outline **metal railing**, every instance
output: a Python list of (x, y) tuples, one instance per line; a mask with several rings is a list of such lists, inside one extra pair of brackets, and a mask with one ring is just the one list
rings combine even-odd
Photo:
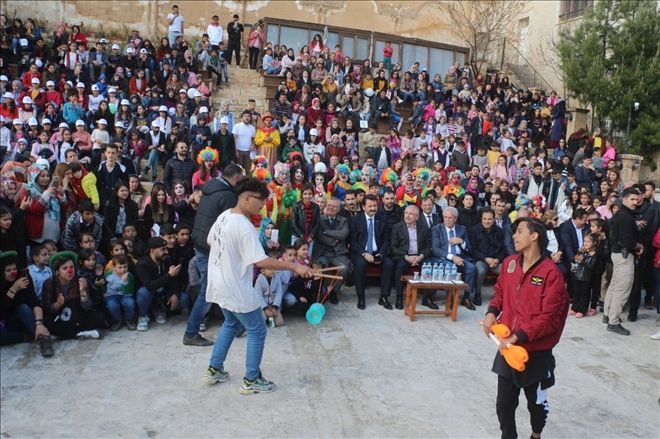
[(502, 46), (502, 66), (512, 71), (525, 88), (535, 88), (544, 90), (549, 93), (552, 89), (548, 82), (529, 62), (518, 48), (511, 42), (504, 39)]

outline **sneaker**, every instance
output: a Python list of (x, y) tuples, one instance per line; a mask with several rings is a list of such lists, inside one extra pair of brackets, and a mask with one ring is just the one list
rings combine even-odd
[(208, 366), (203, 378), (206, 383), (210, 384), (214, 384), (226, 382), (230, 379), (229, 373), (225, 371), (223, 367), (220, 367), (220, 369), (213, 368), (212, 366)]
[(654, 340), (660, 340), (660, 330), (659, 332), (655, 332), (657, 333), (651, 335), (650, 338)]
[(203, 321), (199, 326), (199, 332), (205, 332), (207, 329), (206, 321)]
[(54, 350), (52, 345), (52, 341), (50, 337), (45, 335), (40, 335), (37, 340), (40, 350), (41, 354), (44, 358), (48, 358), (54, 356)]
[(608, 324), (607, 329), (608, 331), (613, 332), (620, 335), (624, 335), (626, 336), (630, 335), (630, 331), (626, 329), (620, 324), (616, 325), (612, 325)]
[(155, 319), (156, 323), (160, 324), (164, 324), (167, 321), (165, 313), (161, 311), (157, 311), (155, 314)]
[(141, 316), (143, 317), (139, 317), (137, 325), (137, 330), (140, 331), (147, 331), (149, 328), (149, 317), (147, 316)]
[(184, 345), (193, 346), (210, 346), (214, 344), (213, 342), (205, 338), (199, 334), (194, 335), (196, 336), (189, 337), (184, 334), (183, 339), (183, 343)]
[(609, 317), (605, 315), (604, 315), (602, 319), (602, 323), (607, 324), (609, 324)]
[(118, 322), (113, 322), (111, 326), (110, 325), (110, 330), (113, 331), (118, 331), (122, 326), (122, 322), (120, 321), (116, 321)]
[(128, 330), (131, 331), (133, 331), (137, 329), (137, 326), (135, 322), (133, 321), (126, 321), (126, 325)]
[(101, 335), (99, 331), (95, 329), (94, 330), (84, 331), (77, 333), (76, 337), (80, 339), (100, 339)]
[(271, 381), (266, 380), (261, 374), (255, 381), (249, 381), (245, 378), (240, 388), (240, 393), (244, 395), (259, 393), (269, 393), (275, 391), (277, 388), (276, 384)]

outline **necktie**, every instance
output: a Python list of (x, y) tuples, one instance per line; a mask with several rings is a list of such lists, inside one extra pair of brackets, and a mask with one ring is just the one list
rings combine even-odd
[[(451, 245), (451, 253), (455, 255), (456, 255), (460, 254), (460, 250), (458, 246), (456, 245)], [(450, 231), (449, 229), (449, 235), (450, 239), (455, 237), (455, 232), (452, 228)]]
[(427, 219), (427, 222), (430, 229), (432, 226), (432, 220), (431, 215), (426, 215)]
[(369, 253), (373, 253), (374, 249), (373, 245), (374, 231), (373, 218), (369, 218), (368, 221), (368, 233), (367, 252)]

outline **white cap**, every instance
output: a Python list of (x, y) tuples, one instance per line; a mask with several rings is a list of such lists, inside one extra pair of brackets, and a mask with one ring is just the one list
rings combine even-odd
[(154, 120), (153, 122), (152, 120), (151, 126), (154, 127), (159, 127), (160, 129), (160, 126), (158, 122), (159, 121)]
[(147, 133), (149, 130), (148, 126), (144, 125), (139, 128), (139, 131), (143, 133)]
[(6, 81), (6, 82), (8, 81), (8, 77), (5, 75), (0, 75), (0, 81)]
[(94, 91), (98, 91), (99, 89), (99, 87), (95, 84), (94, 83), (91, 87), (91, 90)]
[(161, 105), (158, 110), (158, 112), (167, 112), (168, 110), (168, 109), (165, 105)]
[(16, 141), (19, 143), (23, 143), (27, 144), (28, 142), (29, 141), (25, 138), (21, 138)]
[(126, 99), (122, 99), (120, 103), (120, 105), (130, 105), (130, 102)]
[(36, 118), (32, 117), (28, 119), (28, 125), (34, 126), (39, 124)]
[(120, 128), (125, 128), (124, 123), (121, 121), (119, 121), (115, 123), (115, 128), (119, 127)]
[(225, 116), (224, 116), (220, 118), (220, 123), (223, 124), (229, 124), (229, 119)]
[(317, 129), (313, 128), (311, 128), (309, 133), (311, 137), (312, 135), (317, 137), (318, 133)]
[(44, 118), (42, 121), (42, 125), (48, 124), (52, 124), (51, 120), (47, 118)]
[(204, 107), (200, 107), (199, 112), (200, 113), (208, 113), (208, 108), (203, 106)]
[(319, 162), (315, 164), (314, 168), (314, 172), (319, 172), (324, 173), (328, 170), (327, 169), (326, 165), (322, 162)]
[(187, 91), (184, 89), (180, 89), (179, 92), (179, 94), (183, 93), (187, 94)]
[(14, 99), (14, 95), (10, 92), (5, 92), (3, 96), (5, 98), (10, 99)]
[(35, 77), (36, 78), (32, 78), (31, 83), (34, 84), (40, 84), (40, 80), (39, 79)]
[(29, 43), (27, 39), (23, 38), (22, 37), (19, 41), (19, 44), (23, 47), (27, 47)]
[(0, 117), (0, 122), (4, 122), (4, 118), (1, 114)]
[(117, 91), (115, 87), (109, 87), (108, 89), (108, 93), (116, 93)]
[(99, 41), (99, 43), (107, 43), (107, 39), (103, 38), (102, 37)]
[(120, 48), (118, 44), (113, 44), (111, 48), (114, 50), (119, 50)]
[(148, 53), (147, 49), (143, 48), (141, 48), (139, 53), (142, 54), (146, 54)]
[(69, 127), (67, 123), (63, 122), (61, 123), (60, 123), (58, 127), (61, 129), (62, 128), (66, 128), (68, 129)]
[(107, 119), (100, 119), (96, 122), (100, 125), (105, 125), (107, 126), (108, 124), (106, 120)]
[(13, 120), (13, 124), (16, 125), (23, 125), (23, 121), (21, 119), (17, 118)]
[(76, 126), (85, 126), (85, 124), (83, 120), (77, 120), (75, 123)]
[(32, 99), (28, 96), (24, 96), (26, 97), (23, 97), (22, 102), (24, 104), (31, 104), (33, 103)]
[(55, 86), (55, 82), (51, 80), (50, 80), (46, 82), (46, 86), (48, 87), (53, 86), (53, 87)]
[(133, 54), (135, 53), (135, 49), (133, 47), (129, 47), (126, 49), (126, 53), (129, 54)]
[(74, 86), (72, 85), (74, 85), (72, 81), (68, 80), (64, 83), (67, 84), (72, 87)]
[(200, 91), (196, 90), (194, 92), (194, 96), (192, 97), (202, 97), (203, 95)]
[(371, 97), (375, 94), (374, 93), (373, 89), (369, 88), (367, 88), (364, 92), (364, 93), (367, 97)]
[(43, 62), (40, 58), (36, 58), (34, 62), (37, 67), (39, 68), (43, 67)]
[(85, 84), (81, 82), (79, 82), (76, 84), (76, 88), (85, 88)]

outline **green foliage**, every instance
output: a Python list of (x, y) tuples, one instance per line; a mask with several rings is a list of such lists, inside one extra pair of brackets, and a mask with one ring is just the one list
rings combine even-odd
[(614, 129), (626, 130), (630, 107), (639, 102), (639, 110), (633, 113), (631, 128), (631, 152), (649, 153), (660, 147), (660, 110), (658, 102), (660, 95), (660, 83), (657, 79), (660, 72), (659, 52), (660, 16), (655, 2), (640, 0), (599, 0), (575, 28), (562, 30), (557, 48), (566, 88), (582, 102), (591, 106), (598, 120), (611, 119)]

